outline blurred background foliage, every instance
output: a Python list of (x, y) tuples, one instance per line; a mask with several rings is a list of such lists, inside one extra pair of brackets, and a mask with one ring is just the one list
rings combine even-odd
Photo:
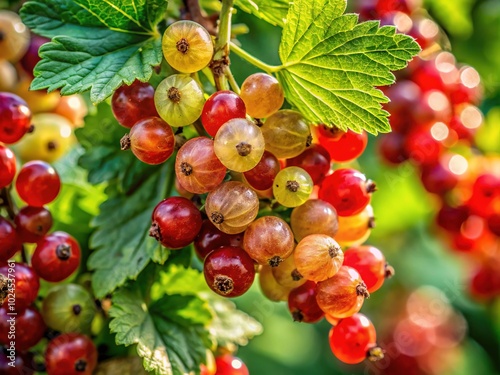
[[(371, 198), (377, 225), (367, 242), (380, 248), (396, 270), (396, 276), (390, 280), (364, 304), (362, 311), (373, 320), (382, 347), (392, 324), (398, 317), (410, 292), (423, 285), (435, 286), (458, 313), (466, 319), (468, 328), (462, 343), (450, 357), (439, 360), (450, 362), (440, 375), (489, 375), (500, 374), (500, 305), (499, 301), (483, 304), (472, 300), (467, 293), (466, 273), (467, 267), (466, 260), (450, 250), (433, 229), (434, 214), (438, 207), (437, 202), (422, 187), (416, 171), (408, 162), (394, 168), (385, 166), (377, 156), (376, 147), (377, 139), (373, 136), (358, 165), (369, 177), (377, 182), (378, 190)], [(274, 375), (306, 374), (310, 375), (331, 374), (386, 374), (382, 365), (377, 367), (367, 362), (356, 366), (344, 365), (332, 356), (328, 343), (328, 332), (331, 326), (324, 320), (314, 326), (293, 322), (285, 304), (269, 302), (261, 293), (256, 282), (250, 292), (235, 300), (240, 308), (257, 318), (264, 325), (264, 333), (239, 350), (238, 354), (248, 366), (251, 374)], [(449, 48), (459, 62), (471, 65), (479, 71), (485, 88), (485, 99), (481, 108), (487, 117), (478, 139), (482, 149), (488, 152), (500, 153), (500, 0), (425, 0), (424, 5), (430, 16), (438, 22), (449, 39)], [(278, 49), (280, 38), (280, 29), (238, 11), (233, 22), (247, 24), (249, 33), (237, 37), (246, 50), (270, 64), (279, 64)], [(231, 69), (240, 83), (256, 68), (232, 55)], [(408, 369), (400, 374), (419, 374), (417, 369)], [(388, 362), (392, 359), (389, 351)]]

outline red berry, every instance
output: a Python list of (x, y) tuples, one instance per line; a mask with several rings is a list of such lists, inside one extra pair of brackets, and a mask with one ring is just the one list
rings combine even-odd
[(488, 227), (491, 232), (500, 237), (500, 213), (498, 213), (491, 215), (488, 219)]
[(17, 233), (13, 225), (7, 220), (0, 216), (0, 261), (6, 261), (12, 257), (21, 247), (18, 238)]
[(216, 358), (216, 366), (217, 370), (215, 375), (249, 375), (249, 371), (246, 365), (238, 358), (229, 354), (225, 354)]
[(424, 165), (422, 168), (421, 180), (424, 187), (428, 192), (433, 193), (439, 195), (443, 195), (448, 192), (452, 190), (458, 183), (458, 179), (457, 175), (452, 172), (449, 168), (447, 163), (442, 162), (438, 162), (430, 165)]
[(470, 214), (468, 207), (466, 206), (450, 207), (452, 206), (443, 205), (438, 212), (436, 217), (436, 221), (437, 225), (446, 230), (450, 232), (459, 233), (463, 224), (468, 218)]
[(193, 202), (183, 197), (169, 197), (158, 204), (155, 208), (152, 215), (152, 225), (150, 231), (150, 235), (160, 242), (164, 246), (173, 249), (183, 248), (191, 243), (201, 229), (202, 219), (200, 212)]
[(286, 165), (287, 167), (292, 166), (302, 167), (311, 177), (315, 186), (321, 183), (330, 170), (331, 160), (330, 155), (326, 149), (320, 144), (313, 144), (298, 156), (287, 160)]
[(366, 148), (368, 138), (366, 132), (358, 133), (349, 130), (337, 138), (330, 138), (320, 137), (319, 140), (320, 144), (327, 150), (331, 157), (332, 161), (341, 163), (350, 161), (360, 156)]
[(309, 323), (313, 323), (319, 321), (324, 317), (324, 313), (318, 305), (316, 299), (316, 284), (312, 281), (307, 281), (306, 283), (290, 291), (288, 298), (288, 308), (292, 316), (294, 321)]
[[(0, 374), (5, 375), (32, 375), (35, 371), (27, 367), (29, 365), (25, 361), (22, 355), (19, 353), (11, 352), (6, 348), (4, 349), (0, 349)], [(12, 359), (12, 354), (15, 359)]]
[(386, 163), (395, 164), (399, 164), (409, 159), (404, 146), (405, 140), (405, 135), (397, 132), (391, 132), (380, 137), (378, 144), (378, 150), (380, 155)]
[(480, 299), (492, 299), (500, 295), (500, 264), (497, 260), (488, 263), (482, 264), (475, 270), (470, 283), (470, 290), (472, 295)]
[[(15, 318), (15, 342), (16, 350), (21, 352), (29, 349), (39, 342), (43, 336), (46, 328), (41, 313), (33, 306), (29, 306), (25, 310), (18, 312)], [(8, 346), (12, 340), (9, 336), (13, 317), (9, 315), (6, 306), (0, 308), (0, 344)]]
[(443, 151), (443, 145), (437, 140), (433, 136), (431, 132), (431, 126), (420, 126), (415, 128), (407, 135), (405, 143), (405, 151), (408, 156), (419, 165), (434, 164), (438, 163), (440, 157)]
[(1, 144), (0, 145), (0, 189), (1, 189), (11, 184), (15, 176), (16, 170), (16, 159), (14, 153), (7, 147)]
[(335, 356), (344, 363), (351, 364), (361, 363), (369, 354), (370, 349), (376, 346), (376, 332), (374, 327), (370, 320), (363, 314), (357, 313), (350, 317), (341, 320), (336, 326), (331, 328), (329, 335), (330, 348)]
[(375, 190), (375, 184), (371, 181), (366, 179), (365, 175), (360, 172), (353, 169), (339, 169), (334, 171), (331, 175), (327, 176), (321, 185), (319, 192), (319, 198), (333, 205), (337, 211), (339, 216), (351, 216), (361, 212), (370, 202), (371, 193)]
[(120, 124), (125, 127), (130, 128), (138, 121), (153, 116), (158, 117), (158, 115), (154, 101), (154, 90), (153, 86), (146, 82), (141, 82), (136, 80), (129, 86), (123, 85), (114, 92), (112, 99), (112, 110), (115, 117)]
[(228, 234), (221, 231), (209, 220), (205, 219), (198, 234), (194, 240), (194, 247), (197, 254), (202, 260), (212, 251), (220, 247), (227, 246), (236, 246), (241, 247), (243, 240), (243, 234)]
[(241, 98), (235, 93), (231, 91), (218, 91), (210, 96), (205, 103), (203, 109), (201, 116), (201, 121), (208, 134), (214, 137), (221, 126), (228, 121), (235, 118), (246, 118), (246, 109), (245, 104)]
[(39, 55), (39, 48), (44, 44), (51, 41), (50, 39), (37, 35), (32, 34), (29, 46), (27, 51), (20, 61), (20, 64), (24, 70), (26, 72), (33, 77), (33, 71), (36, 65), (41, 59)]
[(122, 149), (130, 148), (136, 157), (143, 162), (152, 165), (156, 165), (164, 162), (173, 154), (175, 143), (175, 138), (171, 127), (159, 117), (150, 117), (137, 121), (132, 127), (129, 134), (122, 139)]
[(51, 340), (47, 346), (45, 355), (46, 369), (48, 375), (91, 375), (97, 364), (97, 351), (95, 346), (90, 338), (84, 335), (76, 333), (65, 333)]
[(382, 252), (378, 249), (372, 246), (361, 246), (357, 247), (348, 248), (344, 253), (344, 261), (343, 265), (352, 267), (357, 270), (366, 286), (369, 293), (371, 293), (379, 289), (382, 285), (386, 276), (386, 261)]
[(41, 240), (44, 235), (49, 231), (53, 223), (51, 212), (43, 207), (24, 206), (18, 213), (15, 218), (16, 229), (21, 242), (26, 243), (35, 243)]
[[(11, 263), (0, 267), (0, 274), (4, 275), (6, 278), (12, 281), (14, 289), (13, 291), (14, 295), (10, 296), (14, 301), (12, 305), (10, 300), (6, 299), (3, 305), (4, 308), (12, 308), (19, 312), (31, 305), (35, 300), (38, 294), (40, 284), (38, 275), (34, 272), (32, 268), (27, 265), (20, 263)], [(14, 265), (11, 268), (10, 265)]]
[(205, 279), (209, 287), (217, 294), (227, 297), (236, 297), (245, 293), (253, 283), (255, 275), (255, 266), (253, 261), (247, 253), (242, 248), (233, 246), (225, 246), (216, 249), (206, 256), (204, 263), (204, 273)]
[(498, 207), (500, 207), (500, 179), (492, 174), (486, 173), (478, 176), (472, 187), (472, 194), (466, 205), (470, 208), (471, 212), (486, 218), (495, 213), (496, 206), (495, 202), (499, 202)]
[(61, 186), (60, 178), (56, 171), (48, 163), (41, 161), (32, 161), (23, 165), (16, 180), (16, 189), (21, 199), (31, 206), (41, 207), (53, 201), (59, 193)]
[(52, 282), (58, 282), (64, 280), (79, 268), (81, 254), (78, 242), (71, 236), (64, 232), (54, 232), (44, 237), (38, 244), (32, 258), (32, 266), (36, 273), (44, 280)]
[(244, 176), (246, 180), (250, 186), (257, 190), (266, 190), (271, 188), (274, 180), (281, 168), (279, 161), (272, 153), (268, 151), (264, 151), (264, 153), (258, 164), (253, 168), (248, 171), (244, 172)]
[(8, 144), (16, 143), (18, 141), (27, 133), (31, 125), (31, 112), (24, 100), (18, 96), (14, 94), (6, 92), (0, 92), (0, 142)]

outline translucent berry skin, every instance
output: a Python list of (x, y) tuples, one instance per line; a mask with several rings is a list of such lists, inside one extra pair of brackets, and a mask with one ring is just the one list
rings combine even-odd
[(341, 320), (336, 326), (331, 328), (329, 335), (330, 346), (333, 353), (338, 359), (347, 364), (356, 364), (361, 362), (366, 359), (369, 349), (376, 345), (376, 332), (374, 327), (370, 320), (363, 314), (357, 313), (352, 316)]
[(349, 216), (339, 216), (338, 221), (339, 228), (334, 238), (342, 247), (355, 246), (361, 245), (369, 238), (371, 231), (375, 226), (375, 220), (372, 206), (369, 203), (360, 213)]
[(337, 318), (345, 318), (351, 316), (359, 311), (363, 305), (364, 299), (369, 297), (366, 287), (358, 272), (353, 268), (346, 266), (342, 266), (334, 276), (317, 284), (317, 300), (318, 304), (324, 312)]
[(245, 232), (243, 240), (243, 247), (250, 257), (258, 263), (262, 265), (269, 265), (272, 267), (277, 267), (285, 259), (290, 256), (294, 248), (294, 239), (292, 231), (286, 222), (281, 218), (273, 216), (263, 216), (249, 225)]
[(207, 30), (199, 24), (195, 22), (187, 20), (183, 20), (172, 23), (165, 31), (162, 40), (162, 49), (164, 57), (170, 66), (176, 70), (183, 73), (193, 73), (202, 69), (208, 65), (212, 59), (214, 49), (212, 39)]
[(194, 241), (194, 246), (196, 253), (202, 261), (211, 251), (212, 251), (220, 247), (227, 246), (236, 246), (241, 247), (243, 243), (243, 234), (228, 234), (223, 232), (216, 228), (214, 224), (209, 219), (204, 219), (201, 228)]
[(38, 244), (32, 258), (32, 266), (36, 273), (44, 280), (52, 282), (58, 282), (64, 280), (76, 271), (80, 263), (81, 254), (79, 244), (73, 237), (66, 233), (58, 231), (45, 236)]
[(238, 119), (230, 120), (220, 127), (214, 139), (214, 149), (217, 156), (222, 163), (228, 168), (237, 172), (245, 172), (255, 167), (261, 159), (264, 152), (265, 145), (265, 141), (260, 128), (250, 121), (246, 119)]
[(294, 252), (294, 259), (298, 271), (305, 279), (317, 282), (325, 280), (335, 275), (341, 266), (344, 259), (344, 255), (338, 243), (332, 238), (323, 234), (312, 234), (302, 239), (297, 245)]
[(280, 170), (280, 164), (277, 158), (273, 154), (268, 151), (264, 151), (264, 153), (256, 166), (248, 171), (244, 172), (244, 176), (246, 180), (254, 189), (262, 191), (271, 188), (273, 183), (274, 179)]
[(286, 166), (295, 166), (300, 167), (306, 171), (311, 177), (315, 185), (320, 184), (328, 173), (330, 169), (331, 159), (326, 149), (322, 146), (318, 144), (313, 144), (299, 155), (286, 161)]
[(306, 202), (309, 198), (312, 192), (314, 185), (312, 180), (308, 173), (301, 168), (297, 167), (288, 167), (281, 170), (276, 177), (273, 184), (273, 193), (277, 201), (282, 205), (286, 207), (296, 207)]
[(436, 163), (422, 166), (421, 180), (424, 187), (428, 192), (433, 193), (439, 195), (443, 195), (450, 191), (457, 185), (459, 181), (458, 176), (451, 171), (446, 163), (438, 162)]
[(195, 80), (188, 75), (182, 74), (173, 74), (160, 82), (156, 89), (154, 96), (155, 105), (160, 117), (173, 127), (180, 127), (189, 125), (195, 121), (200, 117), (205, 101), (204, 94), (202, 89)]
[(130, 144), (130, 149), (138, 159), (145, 163), (152, 165), (160, 164), (166, 161), (173, 153), (175, 145), (175, 140), (173, 132), (170, 126), (164, 121), (158, 117), (150, 117), (139, 121), (132, 127), (129, 134)]
[(342, 163), (356, 159), (363, 153), (366, 148), (368, 140), (366, 132), (356, 133), (351, 130), (350, 129), (337, 139), (322, 137), (318, 138), (320, 143), (328, 152), (332, 161)]
[(191, 243), (201, 229), (202, 219), (200, 212), (193, 202), (183, 197), (170, 197), (160, 202), (155, 208), (152, 214), (152, 226), (150, 231), (150, 235), (160, 242), (164, 246), (173, 249), (183, 248)]
[(206, 193), (216, 188), (224, 179), (226, 175), (226, 168), (217, 157), (214, 150), (214, 141), (205, 137), (195, 137), (186, 142), (179, 150), (176, 157), (175, 168), (177, 179), (182, 187), (191, 193), (200, 194)]
[(264, 125), (260, 128), (264, 137), (266, 143), (265, 148), (279, 158), (292, 158), (301, 154), (305, 149), (311, 145), (312, 139), (309, 125), (305, 121), (302, 115), (296, 111), (286, 109), (278, 111), (265, 120)]
[(298, 287), (304, 284), (307, 280), (303, 276), (297, 269), (295, 262), (294, 255), (293, 253), (285, 259), (278, 267), (272, 267), (272, 270), (275, 281), (280, 285), (284, 287), (289, 289), (293, 289)]
[(0, 60), (8, 60), (15, 63), (22, 57), (28, 48), (30, 39), (30, 33), (28, 28), (24, 24), (18, 14), (2, 8), (0, 15), (0, 33), (2, 37), (0, 39)]
[(244, 250), (239, 247), (225, 246), (214, 250), (205, 258), (203, 270), (207, 285), (217, 294), (227, 297), (236, 297), (242, 295), (249, 289), (253, 282), (255, 277), (255, 266), (253, 261)]
[(15, 176), (16, 170), (16, 159), (14, 153), (7, 147), (1, 144), (0, 145), (0, 189), (1, 189), (11, 184)]
[(13, 226), (11, 222), (0, 216), (0, 261), (6, 261), (12, 257), (21, 248), (15, 227)]
[(208, 194), (205, 205), (206, 214), (212, 223), (220, 230), (229, 234), (234, 234), (243, 232), (256, 217), (259, 209), (259, 200), (255, 192), (244, 184), (236, 181), (228, 181), (220, 185)]
[(73, 145), (75, 141), (74, 135), (72, 130), (73, 126), (69, 120), (63, 116), (53, 113), (38, 113), (33, 116), (32, 121), (35, 131), (25, 135), (14, 147), (14, 149), (22, 161), (41, 160), (50, 163), (59, 159), (68, 152)]
[(32, 161), (23, 165), (17, 177), (15, 185), (17, 192), (21, 199), (31, 206), (41, 207), (53, 201), (59, 193), (61, 186), (60, 178), (55, 169), (45, 162), (39, 161)]
[(245, 118), (246, 114), (246, 109), (245, 104), (241, 98), (236, 93), (226, 90), (221, 91), (217, 91), (208, 98), (204, 105), (201, 117), (201, 121), (208, 134), (214, 137), (221, 126), (229, 120), (237, 118)]
[(500, 293), (500, 264), (497, 260), (489, 263), (481, 264), (474, 270), (470, 280), (469, 288), (471, 295), (480, 300), (495, 299)]
[(354, 247), (347, 249), (344, 253), (344, 265), (351, 267), (357, 270), (366, 286), (369, 293), (372, 293), (379, 289), (384, 283), (386, 272), (386, 260), (382, 252), (378, 249), (372, 246), (360, 246), (358, 247)]
[(158, 116), (154, 101), (154, 95), (155, 91), (152, 85), (146, 82), (141, 82), (136, 80), (129, 86), (124, 84), (113, 93), (111, 104), (113, 113), (118, 122), (123, 126), (127, 128), (131, 128), (138, 121), (147, 117)]
[(259, 276), (259, 284), (263, 295), (270, 300), (275, 302), (282, 301), (287, 301), (289, 293), (292, 288), (283, 286), (277, 282), (273, 274), (273, 270), (281, 268), (282, 267), (273, 267), (266, 265), (260, 266), (258, 274)]
[(96, 309), (95, 301), (87, 290), (82, 286), (75, 284), (62, 284), (52, 287), (44, 298), (41, 312), (45, 322), (50, 328), (60, 332), (81, 332), (85, 333), (90, 331), (92, 321), (95, 317)]
[(443, 205), (438, 212), (436, 218), (436, 224), (440, 227), (449, 232), (459, 233), (463, 224), (465, 223), (470, 215), (470, 210), (466, 205), (455, 207)]
[(215, 375), (249, 375), (249, 371), (246, 365), (238, 358), (229, 354), (226, 354), (215, 358), (217, 371), (216, 371)]
[[(16, 329), (15, 336), (15, 342), (16, 350), (20, 352), (25, 351), (37, 344), (43, 337), (46, 327), (40, 313), (35, 306), (28, 306), (25, 310), (19, 311), (15, 317), (15, 325)], [(8, 311), (5, 306), (0, 308), (0, 344), (9, 346), (13, 338), (9, 338), (10, 326), (9, 320), (13, 317), (7, 314), (11, 311)]]
[(290, 291), (288, 298), (288, 308), (292, 316), (294, 321), (308, 323), (314, 323), (320, 320), (324, 317), (324, 313), (316, 302), (316, 284), (311, 281), (307, 281), (306, 283)]
[(20, 97), (14, 94), (6, 92), (0, 92), (0, 142), (11, 144), (15, 143), (21, 139), (27, 132), (30, 128), (32, 114), (25, 101)]
[[(23, 310), (32, 304), (36, 298), (39, 290), (40, 284), (38, 275), (34, 272), (32, 268), (25, 264), (19, 263), (14, 263), (15, 267), (10, 267), (6, 265), (0, 267), (0, 274), (4, 275), (7, 278), (12, 280), (15, 288), (15, 301), (13, 306), (18, 312)], [(8, 305), (8, 300), (5, 300), (3, 305), (6, 309)]]
[(251, 117), (258, 118), (266, 118), (279, 110), (284, 102), (284, 92), (278, 80), (272, 76), (264, 73), (255, 73), (246, 78), (241, 87), (240, 97), (244, 101), (247, 112)]
[(334, 206), (339, 216), (349, 216), (354, 215), (362, 211), (370, 203), (371, 192), (375, 190), (375, 185), (371, 181), (367, 181), (365, 176), (360, 172), (353, 169), (338, 169), (325, 179), (321, 185), (319, 192), (319, 198), (328, 202)]
[(305, 237), (312, 234), (324, 234), (331, 237), (335, 236), (339, 228), (338, 221), (338, 217), (335, 209), (331, 204), (320, 199), (310, 199), (303, 204), (293, 209), (290, 219), (291, 227), (297, 242), (301, 241)]
[(35, 243), (41, 240), (44, 235), (49, 231), (53, 224), (53, 220), (50, 211), (43, 207), (39, 207), (25, 206), (19, 211), (14, 220), (19, 238), (23, 243)]
[(77, 333), (65, 333), (51, 340), (47, 346), (45, 354), (46, 370), (48, 375), (91, 375), (97, 365), (97, 350), (91, 339), (88, 336)]

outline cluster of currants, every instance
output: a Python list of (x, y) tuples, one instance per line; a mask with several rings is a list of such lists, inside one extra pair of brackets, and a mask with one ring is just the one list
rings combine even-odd
[[(367, 135), (321, 125), (311, 132), (311, 125), (295, 110), (283, 109), (284, 91), (274, 76), (263, 73), (251, 74), (240, 87), (233, 87), (234, 91), (220, 90), (206, 97), (200, 84), (190, 75), (210, 65), (214, 51), (211, 37), (203, 27), (191, 21), (177, 21), (167, 28), (163, 37), (163, 50), (166, 61), (180, 73), (167, 76), (155, 89), (150, 83), (138, 82), (120, 87), (112, 97), (112, 110), (119, 123), (131, 131), (121, 139), (121, 149), (130, 149), (141, 161), (151, 164), (163, 163), (175, 153), (176, 186), (180, 196), (171, 196), (158, 203), (152, 214), (151, 236), (169, 249), (180, 249), (194, 243), (195, 250), (204, 263), (203, 270), (208, 285), (215, 293), (227, 297), (240, 296), (249, 289), (258, 273), (263, 294), (273, 301), (287, 301), (294, 321), (314, 323), (326, 316), (333, 324), (330, 341), (333, 353), (345, 363), (359, 363), (367, 357), (374, 360), (383, 356), (383, 351), (376, 346), (375, 329), (367, 317), (358, 313), (365, 298), (378, 289), (393, 272), (380, 250), (371, 246), (360, 246), (367, 240), (374, 225), (373, 210), (369, 203), (376, 186), (360, 172), (350, 168), (332, 169), (332, 163), (347, 163), (361, 155), (367, 145)], [(198, 135), (190, 137), (183, 130), (193, 123)]]
[[(40, 287), (40, 279), (52, 282), (59, 282), (69, 277), (78, 269), (81, 256), (79, 244), (71, 235), (60, 231), (49, 233), (53, 223), (50, 211), (44, 206), (53, 201), (59, 193), (61, 186), (59, 175), (48, 163), (38, 160), (27, 162), (20, 169), (16, 177), (17, 163), (14, 153), (8, 146), (19, 141), (31, 127), (32, 114), (24, 100), (12, 93), (0, 92), (0, 213), (6, 216), (0, 216), (0, 343), (2, 347), (0, 354), (0, 367), (2, 374), (17, 373), (15, 368), (8, 365), (7, 357), (12, 357), (17, 368), (30, 368), (29, 355), (25, 353), (43, 338), (47, 326), (59, 332), (69, 332), (56, 337), (49, 342), (45, 355), (45, 369), (49, 375), (80, 373), (89, 375), (96, 366), (97, 352), (90, 338), (78, 333), (80, 327), (73, 324), (82, 319), (90, 325), (88, 310), (92, 312), (95, 307), (93, 300), (88, 292), (78, 285), (68, 284), (52, 288), (44, 298), (42, 312), (35, 305)], [(27, 204), (18, 210), (13, 201), (10, 186), (14, 184), (18, 197)], [(35, 244), (30, 261), (25, 245)], [(19, 252), (22, 262), (12, 260)]]
[(33, 76), (34, 67), (40, 60), (38, 52), (41, 45), (50, 40), (30, 33), (17, 14), (6, 10), (0, 10), (0, 91), (12, 93), (20, 97), (26, 102), (32, 113), (31, 123), (34, 127), (30, 132), (17, 141), (12, 147), (18, 157), (24, 162), (35, 160), (42, 160), (50, 163), (55, 161), (67, 153), (74, 144), (73, 129), (83, 125), (83, 119), (87, 112), (87, 107), (83, 98), (79, 95), (74, 95), (61, 97), (58, 91), (50, 93), (38, 91), (30, 91), (29, 89)]
[(385, 107), (390, 113), (391, 133), (381, 137), (379, 145), (380, 155), (390, 164), (397, 165), (408, 160), (417, 167), (424, 189), (436, 196), (437, 206), (436, 224), (450, 247), (466, 256), (470, 271), (470, 292), (480, 299), (496, 298), (500, 293), (500, 245), (500, 161), (498, 156), (482, 154), (475, 141), (475, 136), (483, 122), (483, 115), (478, 106), (482, 98), (482, 89), (479, 75), (473, 67), (458, 64), (452, 53), (441, 51), (440, 42), (443, 38), (439, 28), (432, 20), (422, 15), (416, 3), (408, 1), (380, 1), (360, 1), (358, 11), (367, 18), (381, 19), (381, 23), (395, 25), (399, 31), (414, 36), (423, 50), (420, 56), (414, 59), (406, 69), (398, 73), (397, 83), (383, 90), (391, 101)]

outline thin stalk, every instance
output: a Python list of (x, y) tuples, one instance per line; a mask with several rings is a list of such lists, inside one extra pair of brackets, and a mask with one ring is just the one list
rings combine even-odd
[(226, 69), (229, 65), (229, 46), (231, 35), (231, 22), (232, 16), (233, 0), (222, 0), (222, 8), (220, 13), (218, 34), (215, 43), (215, 51), (212, 63), (211, 63), (210, 67), (214, 76), (215, 83), (217, 90), (228, 90), (229, 87), (225, 72)]
[(230, 41), (230, 46), (232, 51), (243, 59), (262, 70), (269, 74), (275, 73), (283, 69), (283, 65), (275, 66), (269, 65), (260, 60), (247, 52), (236, 44)]

